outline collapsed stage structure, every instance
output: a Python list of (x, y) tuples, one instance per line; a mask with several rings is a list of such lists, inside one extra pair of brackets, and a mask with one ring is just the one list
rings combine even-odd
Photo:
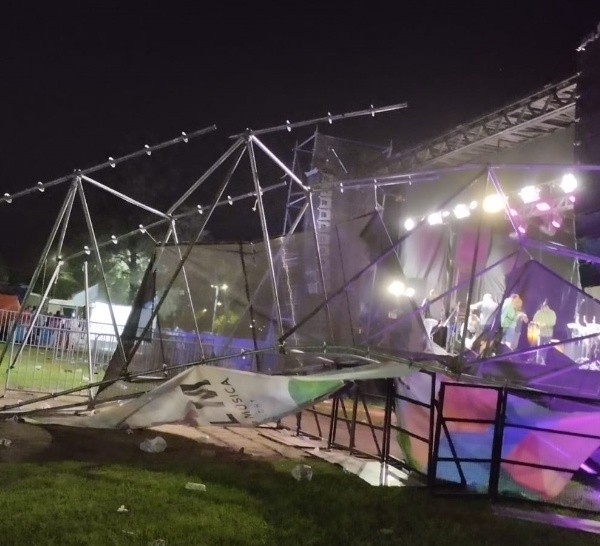
[[(97, 427), (147, 427), (162, 423), (258, 425), (292, 415), (358, 380), (385, 379), (394, 387), (386, 401), (386, 442), (392, 442), (392, 414), (403, 463), (427, 476), (433, 487), (458, 485), (469, 492), (517, 495), (545, 500), (558, 500), (584, 466), (595, 477), (600, 469), (600, 315), (600, 302), (582, 289), (580, 264), (599, 264), (600, 258), (578, 248), (580, 202), (590, 203), (592, 182), (600, 176), (600, 159), (573, 151), (594, 149), (585, 139), (598, 133), (573, 128), (578, 115), (585, 125), (595, 109), (576, 102), (577, 78), (570, 78), (415, 149), (399, 152), (328, 136), (318, 131), (295, 147), (294, 163), (288, 166), (265, 143), (271, 134), (404, 108), (401, 104), (234, 135), (232, 146), (165, 212), (140, 203), (90, 177), (94, 171), (116, 166), (123, 158), (0, 199), (5, 205), (30, 193), (64, 185), (69, 189), (30, 285), (32, 290), (51, 251), (60, 257), (43, 298), (47, 297), (64, 261), (88, 254), (96, 260), (110, 299), (103, 268), (102, 247), (153, 229), (158, 243), (122, 334), (113, 318), (115, 349), (100, 381), (93, 382), (94, 363), (87, 335), (89, 377), (84, 385), (38, 397), (37, 401), (81, 391), (89, 392), (89, 407), (70, 415), (56, 409), (26, 412), (30, 421)], [(97, 241), (84, 190), (90, 184), (155, 215), (159, 220), (107, 241)], [(201, 241), (215, 211), (224, 206), (258, 224), (261, 240), (208, 244)], [(11, 323), (10, 342), (3, 349), (3, 358), (10, 358), (9, 376), (25, 365), (26, 344), (37, 327), (38, 311), (25, 323), (23, 308)], [(220, 182), (210, 205), (194, 204), (192, 213), (202, 218), (195, 237), (185, 244), (178, 239), (178, 221), (201, 185), (220, 174)], [(89, 235), (89, 246), (76, 256), (61, 256), (70, 214), (77, 198), (83, 210)], [(287, 196), (283, 234), (274, 231), (266, 195), (275, 191)], [(287, 180), (268, 187), (262, 184), (257, 154), (278, 168)], [(246, 160), (252, 190), (238, 193), (230, 181)], [(137, 156), (211, 132), (209, 128), (130, 155)], [(600, 46), (597, 39), (587, 44), (588, 58), (594, 58)], [(21, 404), (4, 408), (5, 412), (28, 409)]]

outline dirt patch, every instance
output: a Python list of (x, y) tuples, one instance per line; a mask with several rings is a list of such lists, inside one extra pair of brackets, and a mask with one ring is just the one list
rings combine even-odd
[[(154, 429), (133, 431), (92, 429), (71, 427), (35, 425), (11, 421), (0, 421), (0, 439), (10, 439), (10, 446), (0, 445), (0, 462), (42, 462), (72, 460), (99, 463), (141, 463), (148, 461), (179, 462), (190, 459), (217, 458), (221, 460), (241, 461), (251, 459), (300, 459), (307, 456), (302, 450), (289, 448), (284, 455), (280, 448), (270, 449), (265, 446), (265, 438), (259, 436), (258, 429), (244, 429), (243, 435), (218, 427), (203, 427), (198, 429), (182, 426), (165, 426)], [(168, 446), (162, 453), (146, 453), (140, 449), (140, 442), (158, 436), (164, 437)]]

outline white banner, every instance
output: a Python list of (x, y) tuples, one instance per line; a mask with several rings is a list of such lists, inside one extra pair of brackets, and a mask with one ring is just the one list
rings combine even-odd
[(416, 369), (400, 363), (388, 363), (363, 366), (308, 376), (273, 376), (202, 365), (191, 368), (136, 399), (109, 403), (82, 415), (46, 416), (41, 415), (27, 418), (27, 422), (96, 428), (144, 428), (169, 423), (185, 423), (193, 426), (206, 425), (233, 425), (252, 426), (275, 421), (287, 415), (292, 414), (325, 398), (343, 386), (345, 381), (364, 379), (376, 379), (407, 376)]

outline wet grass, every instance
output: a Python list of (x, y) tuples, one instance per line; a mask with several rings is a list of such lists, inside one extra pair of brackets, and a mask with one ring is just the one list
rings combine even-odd
[[(489, 545), (522, 544), (546, 546), (568, 544), (572, 546), (598, 544), (598, 537), (571, 530), (549, 528), (537, 524), (495, 517), (492, 513), (489, 502), (481, 499), (435, 498), (422, 489), (372, 487), (354, 476), (319, 461), (311, 462), (315, 474), (311, 482), (296, 482), (291, 475), (295, 461), (264, 462), (251, 459), (241, 461), (197, 460), (166, 462), (158, 459), (148, 459), (142, 464), (100, 464), (93, 462), (8, 463), (0, 465), (2, 524), (2, 544), (53, 545), (147, 545), (162, 539), (165, 545), (382, 545)], [(206, 492), (189, 491), (184, 486), (188, 481), (205, 483)], [(117, 511), (122, 504), (128, 511)]]

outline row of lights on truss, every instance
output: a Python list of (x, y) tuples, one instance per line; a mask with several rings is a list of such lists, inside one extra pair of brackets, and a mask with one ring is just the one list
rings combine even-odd
[[(432, 226), (443, 224), (445, 219), (453, 215), (457, 220), (469, 217), (472, 211), (478, 207), (478, 201), (472, 201), (468, 204), (459, 203), (450, 211), (437, 211), (428, 215), (426, 219), (428, 224)], [(541, 213), (551, 211), (552, 207), (550, 203), (541, 199), (541, 187), (530, 185), (522, 188), (518, 193), (523, 205), (531, 205), (535, 204), (535, 208)], [(485, 197), (482, 203), (482, 210), (489, 214), (494, 214), (505, 210), (507, 202), (505, 197), (496, 192)], [(571, 194), (578, 188), (578, 182), (574, 174), (568, 173), (563, 176), (559, 186), (564, 194)], [(405, 230), (410, 231), (416, 227), (418, 221), (412, 218), (407, 218), (404, 222)], [(562, 224), (562, 219), (559, 214), (554, 214), (551, 223), (554, 228), (560, 228)], [(514, 217), (518, 217), (518, 212), (513, 208), (508, 208), (510, 215)], [(522, 233), (526, 233), (526, 227), (522, 224), (518, 224), (518, 230)], [(569, 195), (568, 199), (571, 203), (575, 203), (575, 195)]]

